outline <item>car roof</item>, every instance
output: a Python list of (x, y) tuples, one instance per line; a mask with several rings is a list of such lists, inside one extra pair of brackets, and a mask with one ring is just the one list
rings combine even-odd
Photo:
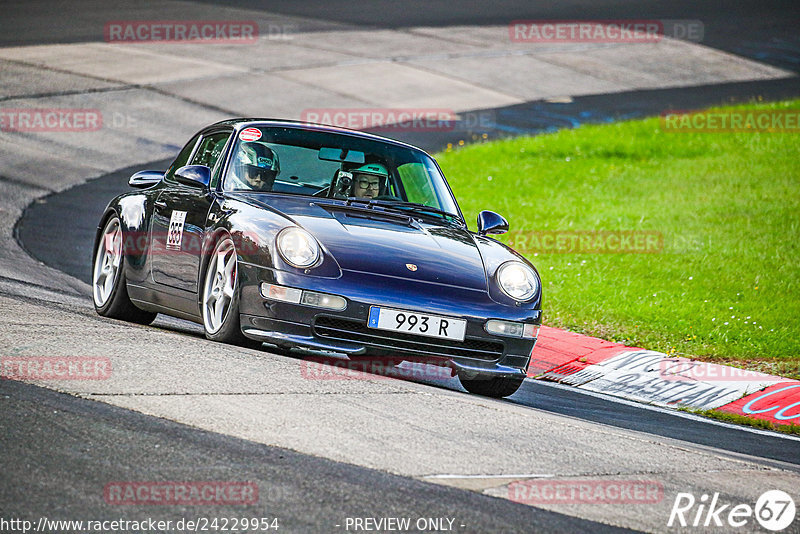
[(216, 122), (203, 130), (207, 130), (222, 126), (229, 126), (238, 131), (244, 128), (254, 126), (284, 127), (342, 134), (389, 143), (395, 145), (419, 151), (429, 155), (426, 151), (416, 146), (393, 139), (361, 131), (328, 125), (306, 122), (282, 119), (262, 118), (233, 118)]

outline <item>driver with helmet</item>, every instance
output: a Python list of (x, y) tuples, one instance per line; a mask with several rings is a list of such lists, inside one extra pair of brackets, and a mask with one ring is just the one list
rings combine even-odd
[(258, 142), (241, 142), (234, 160), (231, 185), (233, 189), (246, 189), (260, 191), (268, 191), (272, 189), (275, 178), (280, 171), (280, 164), (277, 154), (265, 144)]

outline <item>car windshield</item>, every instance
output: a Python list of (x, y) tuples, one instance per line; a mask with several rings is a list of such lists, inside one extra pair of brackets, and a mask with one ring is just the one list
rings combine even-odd
[(246, 128), (240, 132), (234, 145), (223, 185), (226, 191), (254, 190), (337, 199), (363, 200), (378, 205), (412, 210), (429, 208), (458, 216), (457, 205), (444, 179), (434, 161), (421, 151), (380, 141), (342, 134), (294, 128), (261, 126)]

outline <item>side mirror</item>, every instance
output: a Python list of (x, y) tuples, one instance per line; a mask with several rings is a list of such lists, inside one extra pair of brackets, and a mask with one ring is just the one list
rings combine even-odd
[(478, 231), (478, 235), (499, 234), (503, 234), (509, 231), (509, 225), (505, 218), (494, 212), (490, 211), (481, 211), (478, 215), (477, 219)]
[(139, 189), (143, 189), (151, 187), (160, 182), (165, 173), (161, 171), (144, 170), (146, 171), (140, 171), (131, 176), (128, 182), (129, 186)]
[(175, 178), (179, 183), (193, 187), (208, 188), (211, 180), (211, 170), (209, 167), (202, 165), (189, 165), (179, 168), (175, 173)]

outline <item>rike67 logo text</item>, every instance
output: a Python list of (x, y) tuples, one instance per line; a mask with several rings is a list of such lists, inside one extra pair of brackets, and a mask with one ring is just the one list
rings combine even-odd
[(746, 531), (751, 531), (754, 526), (751, 521), (755, 519), (764, 529), (777, 532), (785, 529), (794, 521), (796, 511), (794, 501), (790, 495), (780, 490), (770, 490), (762, 494), (757, 500), (754, 507), (746, 503), (742, 503), (734, 505), (730, 503), (722, 504), (716, 491), (711, 497), (705, 493), (698, 499), (691, 493), (678, 493), (674, 502), (667, 525), (669, 527), (711, 527), (736, 528), (751, 525)]

